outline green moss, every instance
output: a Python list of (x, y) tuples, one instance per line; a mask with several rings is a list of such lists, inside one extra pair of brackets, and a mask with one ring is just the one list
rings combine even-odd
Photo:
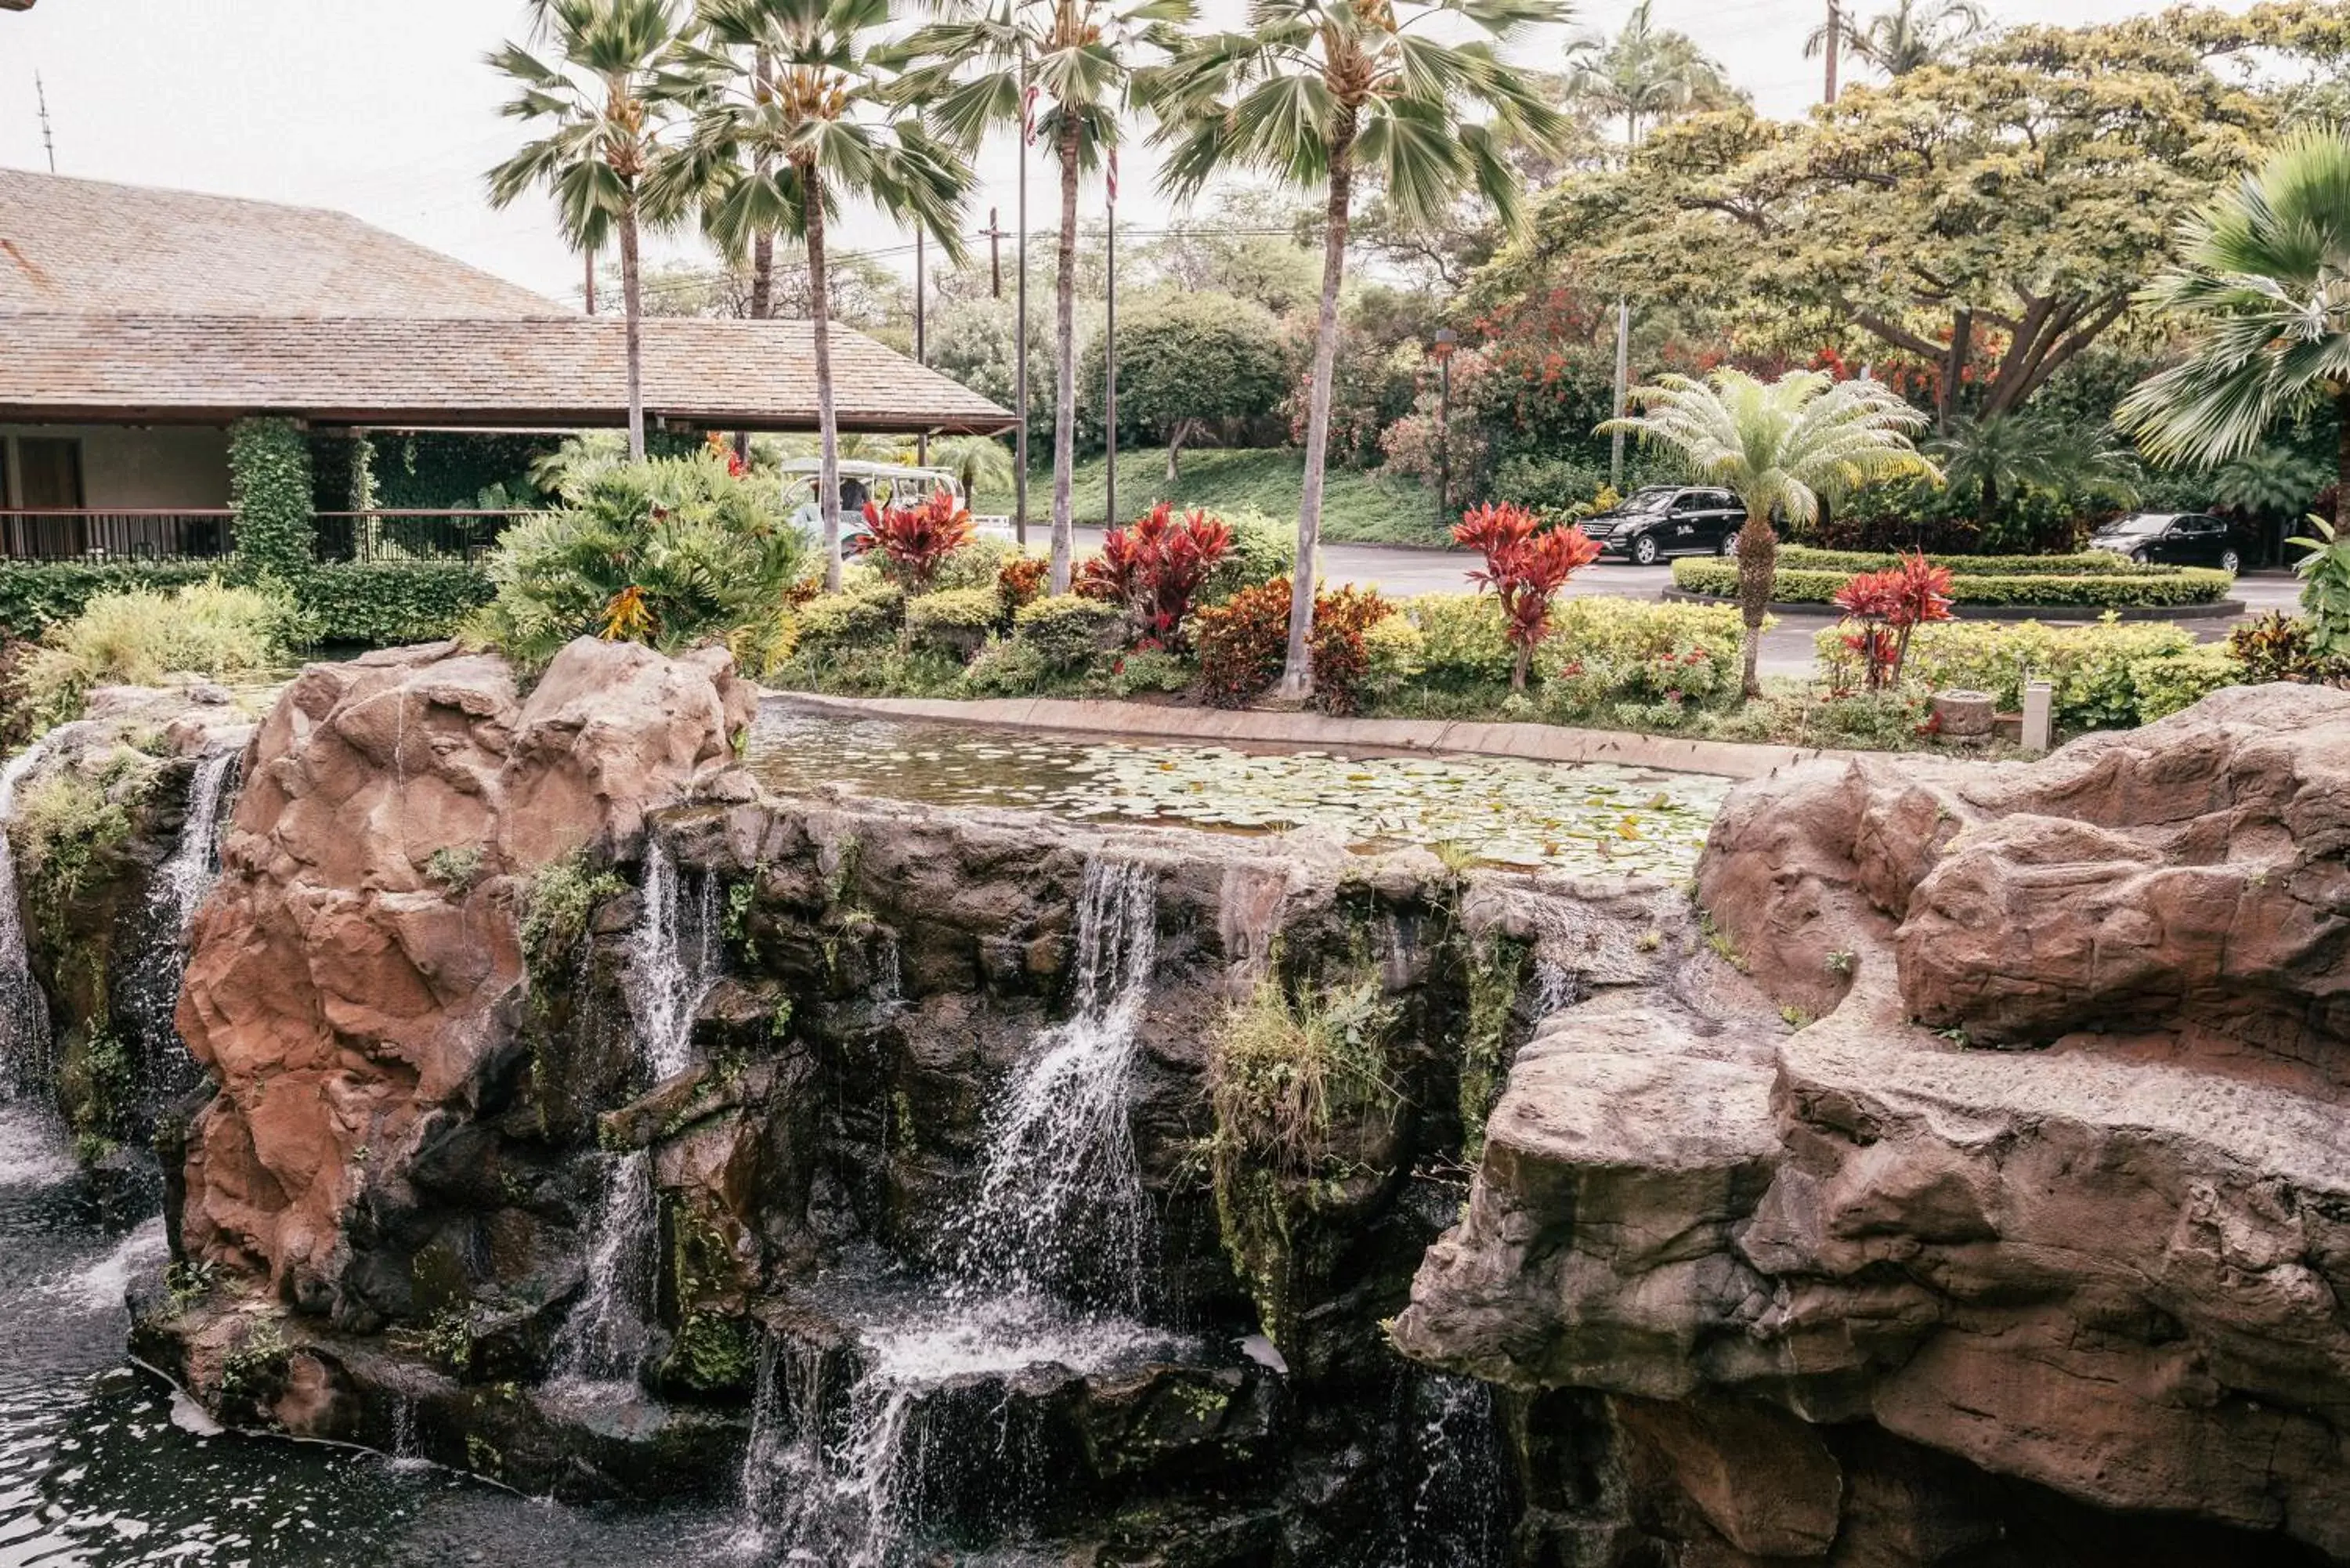
[(541, 867), (532, 877), (524, 896), (519, 932), (525, 961), (536, 987), (560, 977), (585, 935), (598, 905), (627, 890), (625, 883), (608, 867), (599, 864), (583, 849)]
[(723, 936), (734, 957), (746, 968), (757, 964), (758, 946), (751, 927), (751, 917), (755, 908), (758, 885), (768, 869), (763, 863), (746, 877), (732, 880), (726, 885), (722, 923)]
[(104, 875), (107, 862), (127, 844), (136, 828), (136, 814), (152, 787), (158, 769), (154, 760), (127, 747), (118, 751), (95, 775), (72, 768), (53, 772), (20, 793), (10, 829), (16, 845), (20, 887), (37, 918), (54, 921)]
[(484, 861), (484, 851), (478, 846), (452, 846), (434, 850), (426, 861), (425, 873), (427, 878), (441, 886), (453, 898), (461, 898), (470, 890), (480, 876)]
[(246, 1405), (258, 1408), (269, 1403), (283, 1390), (290, 1366), (290, 1348), (276, 1321), (265, 1319), (248, 1327), (239, 1343), (223, 1357), (220, 1389), (223, 1404)]
[(465, 1443), (467, 1468), (478, 1474), (494, 1479), (504, 1475), (504, 1462), (503, 1454), (494, 1444), (476, 1431), (468, 1431), (465, 1436)]
[(58, 1069), (57, 1092), (77, 1137), (77, 1151), (84, 1164), (93, 1164), (111, 1153), (117, 1140), (131, 1135), (136, 1116), (134, 1060), (124, 1044), (102, 1028), (93, 1028), (87, 1035), (68, 1045)]
[(1486, 1123), (1501, 1085), (1512, 1016), (1532, 953), (1526, 943), (1508, 937), (1491, 936), (1472, 945), (1467, 968), (1467, 1010), (1459, 1071), (1458, 1099), (1462, 1135), (1462, 1159), (1473, 1164), (1482, 1153)]
[(663, 1372), (666, 1378), (701, 1393), (719, 1393), (741, 1388), (751, 1383), (755, 1370), (755, 1350), (751, 1334), (739, 1319), (698, 1309), (686, 1314), (677, 1332)]

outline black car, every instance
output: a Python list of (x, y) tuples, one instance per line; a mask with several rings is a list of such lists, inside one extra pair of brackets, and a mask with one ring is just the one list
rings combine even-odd
[(2124, 556), (2134, 561), (2216, 567), (2231, 572), (2240, 570), (2242, 559), (2231, 542), (2229, 524), (2224, 519), (2199, 514), (2140, 514), (2122, 517), (2095, 530), (2089, 541), (2090, 548)]
[(1639, 489), (1616, 507), (1585, 521), (1580, 526), (1601, 546), (1603, 559), (1613, 557), (1648, 566), (1669, 556), (1686, 554), (1727, 555), (1733, 549), (1735, 536), (1745, 522), (1746, 511), (1735, 496), (1721, 489), (1682, 486), (1651, 486)]

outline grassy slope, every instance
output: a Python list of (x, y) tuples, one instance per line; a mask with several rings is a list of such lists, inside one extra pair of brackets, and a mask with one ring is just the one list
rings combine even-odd
[[(1128, 520), (1159, 499), (1216, 510), (1256, 510), (1275, 518), (1295, 519), (1302, 483), (1305, 455), (1295, 449), (1195, 450), (1183, 453), (1179, 483), (1167, 486), (1160, 450), (1120, 452), (1118, 465), (1118, 512)], [(1434, 497), (1414, 480), (1389, 480), (1334, 467), (1326, 476), (1324, 538), (1336, 542), (1438, 545), (1446, 542), (1436, 518)], [(1075, 519), (1082, 524), (1104, 522), (1106, 462), (1097, 455), (1079, 461), (1073, 480)], [(1050, 465), (1031, 473), (1029, 508), (1032, 518), (1049, 518), (1052, 506)], [(983, 498), (981, 510), (994, 511), (1000, 504), (993, 494)]]

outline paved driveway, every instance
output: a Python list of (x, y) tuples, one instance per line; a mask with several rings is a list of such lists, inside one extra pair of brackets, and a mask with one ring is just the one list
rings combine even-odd
[[(1394, 597), (1471, 590), (1465, 575), (1473, 558), (1460, 552), (1403, 546), (1336, 544), (1324, 546), (1322, 572), (1326, 582), (1375, 587)], [(1565, 588), (1567, 596), (1606, 595), (1654, 601), (1672, 583), (1669, 565), (1647, 567), (1602, 561), (1578, 574)], [(1762, 661), (1766, 673), (1801, 677), (1812, 674), (1814, 632), (1833, 620), (1832, 617), (1788, 616), (1766, 636)], [(2280, 569), (2250, 573), (2239, 577), (2234, 597), (2245, 602), (2249, 615), (2296, 608), (2300, 585), (2290, 572)], [(2233, 622), (2199, 620), (2188, 623), (2201, 640), (2223, 639)], [(1076, 545), (1080, 554), (1100, 547), (1100, 529), (1076, 529)], [(1048, 528), (1039, 523), (1029, 530), (1032, 547), (1048, 538)]]

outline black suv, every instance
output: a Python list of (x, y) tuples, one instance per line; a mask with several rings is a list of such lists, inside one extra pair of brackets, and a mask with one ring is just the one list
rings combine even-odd
[(1674, 554), (1729, 555), (1747, 515), (1742, 504), (1729, 492), (1718, 489), (1680, 486), (1651, 486), (1639, 489), (1614, 508), (1586, 520), (1580, 525), (1601, 547), (1603, 559), (1615, 557), (1647, 566)]
[(2139, 513), (2120, 518), (2095, 530), (2089, 541), (2089, 548), (2121, 555), (2137, 561), (2217, 567), (2232, 573), (2241, 569), (2241, 558), (2231, 542), (2229, 524), (2224, 520), (2206, 514)]

